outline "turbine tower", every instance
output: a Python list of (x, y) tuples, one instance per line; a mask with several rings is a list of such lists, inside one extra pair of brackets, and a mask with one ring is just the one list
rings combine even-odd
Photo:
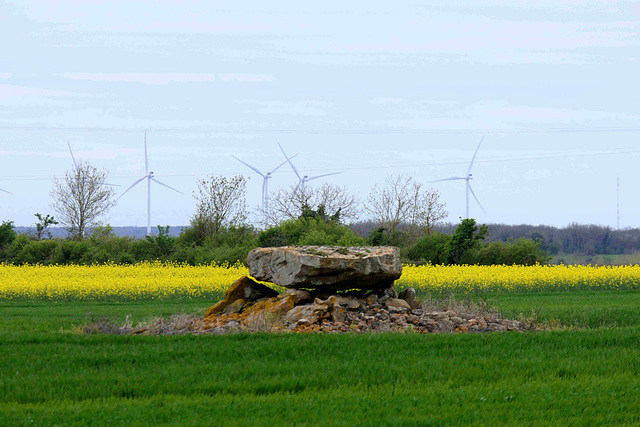
[(285, 157), (287, 162), (289, 163), (299, 180), (298, 184), (294, 190), (293, 195), (299, 190), (304, 191), (305, 186), (309, 181), (320, 178), (332, 175), (339, 174), (343, 172), (336, 172), (327, 174), (319, 175), (311, 177), (307, 175), (301, 176), (297, 169), (291, 161), (295, 156), (288, 157), (284, 150), (280, 144), (278, 144), (282, 152)]
[(154, 177), (154, 172), (149, 170), (148, 157), (147, 152), (146, 133), (145, 129), (144, 149), (145, 147), (145, 175), (136, 181), (115, 200), (118, 200), (131, 189), (139, 183), (145, 179), (147, 179), (147, 235), (151, 235), (151, 181), (166, 187), (178, 193), (183, 194), (182, 192), (163, 183)]
[[(263, 177), (262, 194), (262, 206), (266, 216), (268, 209), (269, 194), (268, 191), (268, 181), (277, 170), (287, 162), (286, 160), (277, 166), (269, 172), (263, 173), (257, 168), (247, 163), (235, 156), (231, 156), (237, 160), (245, 165)], [(293, 156), (294, 158), (297, 154)]]
[(472, 179), (471, 169), (472, 169), (476, 156), (483, 141), (484, 137), (483, 136), (473, 156), (468, 168), (466, 175), (460, 176), (456, 176), (448, 178), (432, 181), (429, 182), (438, 182), (456, 180), (466, 180), (466, 218), (469, 218), (469, 194), (471, 193), (478, 204), (484, 213), (486, 214), (486, 212), (482, 206), (476, 195), (471, 187), (470, 182)]

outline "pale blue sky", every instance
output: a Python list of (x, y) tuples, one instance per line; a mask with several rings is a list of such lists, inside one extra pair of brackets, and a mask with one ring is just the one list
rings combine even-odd
[[(19, 225), (31, 225), (36, 212), (49, 213), (52, 176), (61, 176), (72, 166), (66, 143), (70, 141), (77, 157), (109, 170), (120, 191), (144, 173), (143, 138), (147, 128), (150, 164), (159, 179), (186, 193), (185, 197), (159, 186), (152, 188), (152, 224), (186, 225), (194, 208), (195, 179), (211, 174), (244, 174), (251, 177), (248, 188), (249, 205), (259, 205), (262, 179), (230, 156), (235, 155), (265, 171), (283, 160), (277, 144), (295, 154), (297, 168), (311, 175), (344, 171), (326, 181), (345, 186), (365, 200), (374, 184), (383, 184), (385, 176), (406, 173), (439, 190), (454, 223), (465, 212), (464, 182), (427, 183), (436, 179), (463, 174), (481, 137), (485, 137), (473, 170), (473, 187), (487, 213), (471, 204), (471, 215), (482, 222), (547, 224), (563, 226), (573, 221), (616, 226), (616, 179), (620, 178), (621, 227), (640, 227), (637, 168), (640, 157), (640, 1), (467, 1), (332, 2), (295, 2), (105, 1), (0, 1), (0, 188), (14, 194), (0, 193), (0, 220), (13, 220)], [(126, 194), (107, 216), (112, 225), (146, 225), (146, 190), (142, 185)], [(294, 173), (284, 166), (270, 183), (271, 189), (296, 183)]]

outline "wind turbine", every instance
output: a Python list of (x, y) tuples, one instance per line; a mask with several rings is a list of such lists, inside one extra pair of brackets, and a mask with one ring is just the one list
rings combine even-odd
[(151, 181), (166, 187), (172, 190), (181, 194), (185, 194), (184, 193), (161, 182), (154, 177), (154, 172), (149, 170), (148, 157), (147, 152), (146, 133), (145, 129), (144, 149), (145, 147), (145, 176), (144, 176), (137, 180), (115, 200), (118, 200), (131, 189), (139, 183), (145, 179), (147, 179), (147, 235), (151, 235)]
[[(237, 156), (232, 156), (237, 160), (256, 172), (263, 177), (262, 196), (262, 204), (265, 215), (268, 211), (268, 199), (269, 195), (268, 190), (268, 181), (277, 170), (287, 162), (286, 160), (277, 166), (271, 171), (263, 174), (260, 170), (253, 166), (236, 157)], [(294, 158), (297, 154), (293, 156)]]
[(10, 192), (1, 188), (0, 187), (0, 191), (13, 195), (14, 194)]
[(297, 169), (290, 160), (296, 156), (288, 157), (284, 150), (280, 144), (279, 145), (282, 152), (285, 157), (287, 162), (289, 163), (299, 180), (298, 184), (294, 190), (293, 195), (299, 190), (303, 191), (306, 184), (307, 183), (312, 180), (332, 175), (339, 174), (343, 172), (336, 172), (327, 174), (319, 175), (311, 177), (307, 175), (301, 176)]
[(477, 148), (469, 165), (466, 175), (462, 176), (456, 176), (448, 178), (432, 181), (430, 182), (438, 182), (456, 180), (466, 180), (466, 218), (469, 218), (469, 194), (471, 193), (482, 210), (486, 215), (486, 212), (479, 201), (476, 195), (471, 187), (470, 182), (472, 179), (472, 174), (470, 173), (474, 163), (476, 156), (483, 141), (484, 137), (483, 136)]

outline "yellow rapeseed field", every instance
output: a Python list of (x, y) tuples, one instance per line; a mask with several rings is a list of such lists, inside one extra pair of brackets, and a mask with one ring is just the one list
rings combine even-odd
[[(133, 265), (56, 266), (16, 266), (0, 264), (0, 300), (91, 301), (134, 301), (141, 300), (218, 298), (237, 278), (248, 274), (248, 269), (241, 264), (196, 266), (156, 262)], [(438, 294), (454, 293), (459, 294), (479, 292), (529, 292), (579, 290), (617, 290), (638, 289), (640, 282), (640, 266), (603, 267), (581, 266), (405, 266), (402, 277), (396, 283), (398, 288), (414, 287), (417, 291)]]
[(113, 264), (86, 266), (70, 265), (66, 266), (16, 266), (0, 264), (0, 299), (10, 300), (87, 301), (128, 301), (184, 298), (191, 299), (218, 297), (238, 278), (248, 274), (248, 269), (241, 264), (226, 265), (191, 266), (184, 264), (179, 264), (156, 262), (147, 262), (134, 265), (117, 265)]
[(480, 292), (531, 292), (585, 290), (621, 290), (638, 289), (640, 284), (640, 266), (618, 266), (614, 267), (569, 265), (533, 266), (507, 266), (503, 265), (485, 266), (454, 266), (405, 266), (402, 277), (395, 284), (403, 288), (413, 287), (417, 290), (438, 294), (449, 293), (462, 294)]

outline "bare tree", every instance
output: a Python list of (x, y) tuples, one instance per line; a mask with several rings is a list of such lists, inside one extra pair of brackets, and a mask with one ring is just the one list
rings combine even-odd
[(395, 177), (387, 177), (385, 187), (381, 188), (376, 185), (369, 196), (365, 209), (374, 219), (390, 232), (404, 232), (410, 240), (414, 240), (423, 235), (429, 235), (438, 222), (445, 218), (447, 214), (444, 204), (439, 202), (440, 194), (434, 189), (423, 189), (423, 185), (409, 176), (399, 175)]
[(194, 193), (194, 197), (197, 201), (196, 212), (191, 221), (191, 225), (199, 239), (203, 240), (218, 235), (224, 227), (235, 226), (243, 224), (247, 220), (246, 187), (247, 179), (242, 176), (235, 176), (231, 178), (226, 178), (222, 176), (212, 176), (197, 181), (198, 193)]
[(107, 185), (108, 172), (104, 170), (99, 170), (91, 164), (80, 161), (72, 171), (66, 171), (64, 178), (55, 178), (51, 194), (53, 201), (50, 205), (58, 215), (60, 222), (66, 226), (71, 237), (76, 240), (82, 240), (89, 228), (102, 224), (100, 218), (106, 214), (110, 208), (116, 204), (114, 200), (115, 190)]
[(266, 214), (267, 226), (277, 225), (284, 220), (300, 218), (306, 209), (317, 209), (322, 207), (329, 216), (334, 216), (341, 222), (354, 221), (358, 216), (359, 201), (355, 195), (349, 193), (345, 187), (325, 183), (317, 188), (308, 185), (297, 187), (281, 188), (269, 196), (269, 210)]

